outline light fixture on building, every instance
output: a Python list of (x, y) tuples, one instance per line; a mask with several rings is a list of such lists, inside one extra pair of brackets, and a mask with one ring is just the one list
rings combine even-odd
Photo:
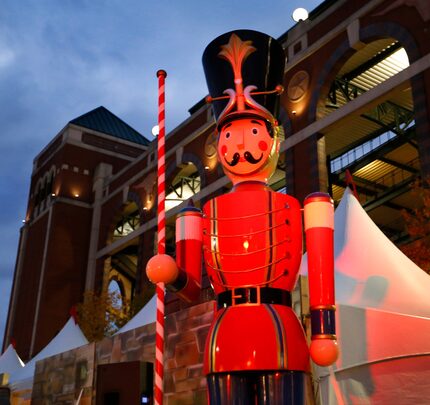
[(158, 136), (159, 132), (159, 125), (155, 125), (154, 127), (153, 125), (152, 131), (151, 129), (152, 134), (154, 137)]
[(295, 115), (297, 114), (296, 110), (292, 110), (291, 112), (294, 116)]
[(308, 19), (308, 11), (305, 9), (300, 7), (295, 9), (292, 14), (292, 19), (296, 22), (303, 21), (307, 19)]
[(204, 168), (206, 169), (204, 170), (209, 170), (210, 168), (210, 167), (206, 165)]
[(79, 198), (80, 195), (76, 193), (74, 195), (75, 198)]

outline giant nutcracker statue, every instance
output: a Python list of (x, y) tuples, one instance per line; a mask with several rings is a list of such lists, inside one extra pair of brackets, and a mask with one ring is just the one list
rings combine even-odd
[(312, 339), (309, 351), (303, 329), (291, 306), (291, 292), (296, 282), (302, 254), (302, 210), (298, 201), (291, 196), (273, 191), (268, 187), (268, 180), (276, 168), (280, 143), (280, 132), (276, 114), (283, 75), (285, 57), (281, 45), (271, 37), (255, 31), (239, 30), (222, 35), (209, 44), (203, 55), (203, 62), (213, 108), (217, 121), (218, 138), (217, 149), (219, 162), (234, 185), (231, 191), (207, 202), (202, 211), (192, 207), (185, 208), (176, 219), (176, 261), (166, 255), (156, 255), (147, 264), (147, 275), (154, 282), (165, 282), (168, 288), (187, 300), (195, 300), (200, 288), (202, 253), (207, 273), (216, 295), (217, 309), (206, 341), (204, 370), (207, 374), (210, 404), (303, 404), (305, 381), (309, 373), (309, 353), (314, 362), (323, 366), (333, 364), (338, 354), (334, 321), (333, 230), (333, 204), (329, 196), (322, 193), (311, 194), (304, 202), (304, 225), (308, 256)]

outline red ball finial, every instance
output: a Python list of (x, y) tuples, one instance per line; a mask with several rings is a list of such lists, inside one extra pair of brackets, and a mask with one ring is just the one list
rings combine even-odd
[(157, 254), (150, 259), (147, 264), (146, 269), (146, 273), (148, 277), (151, 282), (156, 283), (162, 282), (167, 284), (172, 282), (176, 280), (178, 273), (178, 268), (174, 259), (166, 254)]
[(313, 361), (318, 365), (324, 367), (329, 366), (335, 362), (338, 358), (339, 352), (338, 344), (336, 340), (328, 339), (316, 339), (312, 340), (310, 348), (310, 354)]

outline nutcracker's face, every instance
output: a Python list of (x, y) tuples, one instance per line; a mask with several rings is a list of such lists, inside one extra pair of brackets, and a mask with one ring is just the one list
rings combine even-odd
[(253, 118), (244, 118), (231, 121), (225, 124), (221, 129), (217, 148), (219, 159), (224, 168), (225, 173), (232, 180), (234, 184), (245, 181), (253, 180), (267, 182), (269, 178), (273, 173), (274, 169), (272, 164), (274, 159), (276, 168), (278, 145), (277, 137), (270, 134), (268, 128), (264, 120)]

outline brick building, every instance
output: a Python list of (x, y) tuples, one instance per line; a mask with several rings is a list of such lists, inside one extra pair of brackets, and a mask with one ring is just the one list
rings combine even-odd
[[(375, 222), (393, 242), (400, 244), (407, 240), (400, 211), (414, 209), (414, 202), (410, 197), (410, 185), (418, 176), (429, 177), (430, 171), (430, 5), (427, 1), (383, 0), (357, 1), (327, 0), (311, 12), (307, 20), (299, 22), (279, 38), (287, 59), (284, 80), (285, 91), (281, 97), (281, 118), (285, 134), (277, 171), (270, 184), (276, 190), (285, 189), (301, 201), (310, 191), (328, 191), (338, 202), (348, 182), (353, 182), (363, 206)], [(149, 141), (102, 106), (69, 122), (34, 160), (26, 222), (22, 228), (4, 343), (4, 349), (14, 337), (18, 352), (24, 360), (34, 356), (55, 334), (67, 320), (70, 307), (80, 301), (85, 290), (102, 290), (114, 282), (127, 298), (142, 294), (149, 285), (143, 270), (147, 261), (154, 254), (154, 234), (156, 230), (156, 143)], [(216, 161), (214, 120), (209, 107), (203, 101), (190, 108), (190, 117), (166, 136), (167, 231), (168, 247), (173, 254), (174, 219), (182, 204), (192, 196), (195, 204), (200, 207), (209, 199), (229, 190), (230, 185)], [(167, 296), (167, 314), (190, 310), (173, 296)], [(204, 280), (199, 306), (212, 298), (208, 281)]]

